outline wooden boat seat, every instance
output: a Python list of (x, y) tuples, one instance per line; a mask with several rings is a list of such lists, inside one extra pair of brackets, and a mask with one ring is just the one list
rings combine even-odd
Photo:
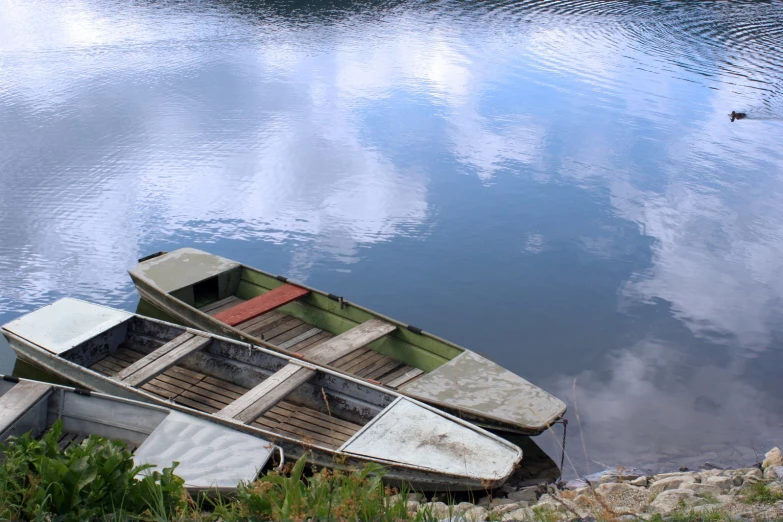
[(269, 410), (300, 386), (315, 375), (315, 370), (296, 363), (290, 363), (257, 385), (252, 389), (215, 414), (218, 417), (237, 420), (246, 424), (251, 422)]
[(14, 422), (36, 404), (40, 400), (46, 396), (53, 388), (49, 385), (43, 383), (30, 381), (22, 381), (15, 384), (13, 387), (0, 397), (0, 434), (9, 429)]
[(324, 364), (331, 364), (344, 356), (377, 340), (395, 330), (397, 326), (378, 319), (371, 319), (341, 334), (316, 345), (306, 352), (307, 359)]
[(162, 372), (175, 365), (182, 359), (192, 353), (202, 349), (210, 343), (211, 339), (204, 336), (186, 332), (165, 344), (121, 371), (114, 378), (132, 386), (136, 386), (146, 383)]
[[(173, 366), (147, 383), (140, 386), (142, 390), (208, 414), (214, 414), (249, 391), (248, 389), (223, 380), (186, 369), (180, 366)], [(313, 409), (283, 400), (250, 424), (256, 427), (298, 438), (304, 441), (335, 449), (339, 447), (362, 427), (360, 425), (331, 416)], [(112, 377), (145, 355), (130, 348), (123, 346), (113, 354), (92, 365), (91, 369)]]
[(308, 294), (309, 290), (301, 287), (289, 284), (284, 284), (261, 295), (243, 302), (220, 312), (214, 315), (214, 318), (230, 326), (234, 326), (264, 314), (300, 298)]
[[(316, 374), (315, 370), (293, 361), (257, 385), (251, 390), (218, 412), (216, 416), (228, 419), (232, 418), (248, 424), (270, 409)], [(396, 326), (378, 319), (372, 319), (318, 345), (307, 353), (308, 359), (328, 364), (357, 349), (361, 348), (394, 330)]]

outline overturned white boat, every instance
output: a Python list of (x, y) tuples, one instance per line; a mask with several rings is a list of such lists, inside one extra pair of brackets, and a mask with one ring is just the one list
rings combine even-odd
[[(519, 463), (523, 454), (518, 447), (482, 429), (398, 393), (322, 367), (318, 367), (294, 357), (246, 343), (74, 299), (65, 298), (4, 325), (1, 331), (20, 358), (87, 388), (115, 395), (160, 403), (276, 443), (293, 459), (309, 451), (311, 463), (327, 467), (357, 466), (367, 462), (379, 463), (387, 469), (386, 480), (395, 483), (405, 482), (418, 489), (462, 490), (491, 488), (503, 484)], [(352, 341), (338, 335), (319, 349), (340, 351)]]
[(273, 444), (261, 438), (237, 431), (207, 420), (159, 406), (90, 392), (84, 389), (78, 389), (3, 375), (0, 381), (0, 442), (6, 441), (9, 437), (30, 432), (32, 436), (38, 438), (48, 431), (58, 420), (63, 424), (58, 442), (61, 450), (73, 444), (79, 444), (91, 435), (98, 435), (110, 439), (124, 442), (132, 453), (135, 465), (150, 464), (159, 469), (179, 463), (174, 472), (184, 479), (186, 489), (193, 493), (203, 491), (232, 492), (240, 481), (251, 482), (267, 464), (275, 449)]

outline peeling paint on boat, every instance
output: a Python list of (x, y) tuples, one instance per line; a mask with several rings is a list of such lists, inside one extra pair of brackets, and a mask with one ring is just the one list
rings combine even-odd
[(473, 352), (467, 351), (452, 360), (400, 389), (401, 392), (421, 400), (454, 408), (480, 412), (485, 415), (514, 423), (520, 426), (539, 426), (564, 411), (566, 405), (555, 397), (504, 368)]

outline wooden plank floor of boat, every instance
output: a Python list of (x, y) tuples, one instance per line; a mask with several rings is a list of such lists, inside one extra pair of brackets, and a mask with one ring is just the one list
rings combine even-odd
[[(246, 333), (292, 352), (296, 352), (306, 356), (308, 351), (320, 343), (335, 335), (319, 329), (297, 318), (276, 311), (272, 311), (239, 324), (235, 327)], [(415, 368), (389, 356), (382, 355), (367, 347), (362, 347), (335, 361), (332, 366), (361, 378), (373, 380), (385, 385), (396, 380), (394, 388), (417, 379), (423, 372), (414, 372)], [(213, 316), (245, 301), (235, 296), (231, 296), (202, 307), (201, 311)], [(400, 381), (400, 376), (410, 374), (410, 378)]]
[[(186, 406), (211, 414), (220, 410), (247, 392), (248, 389), (229, 382), (186, 369), (175, 365), (142, 386), (141, 389)], [(332, 417), (316, 410), (282, 401), (251, 424), (267, 430), (298, 438), (307, 444), (311, 443), (335, 449), (360, 429), (360, 425)], [(121, 346), (116, 352), (91, 366), (93, 370), (112, 376), (145, 356), (140, 352)]]

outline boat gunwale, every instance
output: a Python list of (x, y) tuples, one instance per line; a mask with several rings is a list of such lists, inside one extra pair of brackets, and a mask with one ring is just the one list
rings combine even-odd
[[(482, 419), (488, 419), (497, 422), (490, 428), (526, 435), (537, 435), (544, 432), (563, 417), (567, 410), (567, 405), (563, 404), (563, 408), (549, 419), (541, 423), (541, 427), (528, 427), (511, 422), (507, 419), (477, 410), (462, 408), (458, 408), (451, 404), (390, 388), (383, 387), (384, 390), (392, 390), (397, 393), (413, 398), (421, 402), (438, 406), (441, 411), (463, 413), (479, 419), (475, 423), (480, 424)], [(127, 271), (134, 281), (138, 277), (142, 277), (147, 284), (155, 289), (164, 299), (174, 301), (197, 313), (204, 319), (220, 328), (229, 330), (246, 342), (283, 354), (291, 353), (272, 344), (262, 339), (251, 336), (235, 327), (223, 323), (208, 314), (176, 297), (162, 290), (149, 278), (142, 274), (137, 276), (132, 269)], [(477, 353), (424, 330), (417, 332), (409, 330), (407, 324), (361, 306), (341, 297), (342, 302), (378, 318), (397, 325), (416, 335), (426, 336), (459, 350), (463, 353), (468, 352)], [(256, 272), (281, 282), (296, 285), (330, 298), (328, 293), (291, 279), (285, 278), (285, 282), (271, 273), (238, 262), (238, 268)], [(304, 355), (303, 359), (324, 368), (352, 377), (353, 375), (332, 365), (311, 361)], [(163, 311), (167, 313), (173, 311), (170, 307), (164, 307)], [(372, 384), (367, 380), (362, 380), (363, 383)], [(424, 376), (432, 372), (424, 372)], [(202, 281), (198, 281), (191, 284), (196, 284)]]
[[(43, 347), (5, 329), (4, 325), (0, 328), (5, 336), (10, 336), (37, 352), (46, 359), (64, 364), (77, 372), (85, 372), (103, 381), (122, 388), (132, 393), (141, 395), (156, 403), (163, 403), (162, 409), (177, 409), (247, 433), (260, 433), (274, 440), (267, 441), (276, 445), (275, 441), (281, 439), (291, 444), (306, 447), (316, 447), (323, 452), (335, 455), (344, 455), (366, 461), (383, 461), (383, 459), (362, 457), (319, 445), (314, 442), (308, 443), (304, 441), (231, 419), (223, 419), (187, 406), (172, 402), (140, 388), (136, 388), (84, 366), (77, 364), (47, 350)], [(488, 431), (453, 415), (395, 391), (329, 368), (321, 366), (318, 370), (378, 391), (395, 396), (395, 401), (400, 398), (408, 399), (418, 405), (439, 415), (448, 421), (454, 422), (514, 451), (517, 455), (501, 475), (490, 480), (501, 485), (511, 474), (523, 457), (523, 452), (519, 447)], [(184, 329), (189, 332), (207, 336), (232, 343), (247, 344), (249, 349), (256, 349), (274, 356), (282, 357), (290, 362), (301, 363), (299, 358), (210, 332), (206, 332), (133, 313), (127, 320), (120, 324), (136, 319)], [(389, 461), (393, 467), (418, 472), (434, 473), (447, 477), (453, 477), (469, 481), (486, 481), (478, 477), (446, 473), (430, 468), (426, 468), (408, 464)], [(51, 364), (50, 368), (54, 373), (59, 373)], [(80, 385), (90, 388), (85, 382), (79, 382)], [(373, 418), (378, 416), (390, 406), (387, 406)], [(113, 398), (120, 398), (113, 395), (108, 395)], [(132, 402), (134, 399), (124, 399)]]
[[(154, 410), (168, 415), (177, 410), (173, 407), (169, 407), (154, 403), (118, 396), (97, 391), (89, 390), (89, 396), (122, 403), (141, 408)], [(185, 489), (193, 494), (203, 492), (223, 494), (230, 494), (236, 491), (237, 487), (222, 486), (205, 488), (198, 486), (189, 486), (185, 485)], [(123, 426), (118, 423), (109, 423), (103, 419), (68, 414), (72, 417), (107, 425), (150, 436), (154, 430), (148, 432), (128, 426)], [(18, 381), (37, 382), (45, 384), (52, 387), (52, 394), (58, 391), (63, 392), (79, 393), (76, 387), (21, 377), (17, 377)], [(281, 450), (275, 442), (258, 437), (272, 446), (272, 452)], [(34, 346), (38, 346), (17, 335), (11, 334), (16, 338)], [(220, 425), (214, 418), (209, 417), (205, 419)], [(178, 413), (195, 416), (191, 411)], [(5, 336), (11, 333), (1, 327)], [(8, 374), (0, 373), (0, 379)], [(70, 362), (62, 358), (63, 361)]]

